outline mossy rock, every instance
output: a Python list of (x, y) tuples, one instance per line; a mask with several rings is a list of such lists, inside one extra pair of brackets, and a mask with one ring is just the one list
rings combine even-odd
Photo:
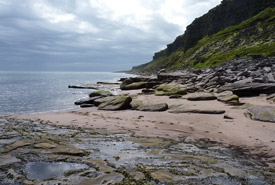
[(222, 102), (226, 104), (233, 105), (242, 105), (244, 104), (239, 102), (239, 97), (237, 95), (233, 94), (232, 95), (223, 97), (218, 97), (217, 100)]
[(104, 90), (96, 90), (98, 91), (94, 91), (88, 95), (90, 96), (88, 97), (94, 97), (99, 96), (103, 97), (112, 96), (113, 95), (110, 91)]
[(173, 87), (169, 85), (162, 85), (158, 87), (155, 90), (155, 95), (160, 96), (164, 96), (179, 95), (183, 95), (187, 94), (187, 91), (184, 89), (182, 89), (178, 87)]
[(95, 100), (94, 101), (94, 105), (98, 106), (99, 105), (106, 102), (116, 99), (117, 96), (107, 96), (109, 97), (105, 97), (99, 98)]
[(132, 98), (128, 96), (118, 96), (114, 99), (103, 103), (98, 106), (98, 109), (103, 110), (122, 110), (126, 109), (130, 107), (130, 104), (132, 100)]
[(137, 109), (137, 110), (142, 111), (154, 111), (152, 112), (157, 111), (166, 111), (168, 109), (168, 105), (166, 103), (162, 103), (160, 104), (144, 105), (139, 106)]
[(130, 104), (132, 109), (133, 110), (137, 110), (138, 107), (144, 104), (142, 102), (141, 100), (133, 99)]

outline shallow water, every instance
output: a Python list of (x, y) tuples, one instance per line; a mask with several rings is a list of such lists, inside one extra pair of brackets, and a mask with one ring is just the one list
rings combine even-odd
[[(86, 89), (69, 89), (67, 85), (86, 84), (96, 84), (98, 81), (115, 82), (121, 78), (132, 76), (128, 74), (105, 72), (0, 72), (0, 115), (43, 112), (67, 110), (77, 108), (74, 104), (75, 101), (87, 96), (92, 90)], [(115, 90), (114, 88), (109, 90)]]
[(26, 172), (29, 179), (38, 180), (43, 180), (51, 178), (61, 176), (59, 175), (64, 175), (64, 173), (71, 171), (83, 170), (88, 168), (88, 166), (84, 164), (72, 163), (58, 162), (54, 163), (44, 162), (31, 162), (26, 165)]

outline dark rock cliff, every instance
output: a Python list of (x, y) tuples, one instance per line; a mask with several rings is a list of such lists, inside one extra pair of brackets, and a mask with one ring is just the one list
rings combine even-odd
[(186, 51), (196, 45), (197, 41), (198, 41), (207, 35), (211, 35), (230, 26), (238, 24), (247, 19), (255, 15), (266, 8), (269, 7), (275, 6), (275, 0), (223, 0), (221, 4), (216, 7), (212, 9), (206, 14), (201, 17), (194, 20), (186, 29), (185, 34), (178, 36), (174, 42), (170, 44), (168, 44), (166, 49), (158, 52), (154, 54), (153, 61), (163, 56), (166, 56), (177, 50), (181, 48)]

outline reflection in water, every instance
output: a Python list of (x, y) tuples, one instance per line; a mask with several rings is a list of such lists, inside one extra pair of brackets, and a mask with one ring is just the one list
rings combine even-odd
[(70, 163), (59, 162), (55, 163), (37, 162), (31, 162), (33, 163), (28, 163), (26, 167), (26, 170), (28, 174), (28, 178), (31, 179), (39, 180), (43, 180), (55, 177), (62, 175), (66, 172), (71, 171), (75, 171), (83, 169), (88, 168), (88, 166), (84, 164)]

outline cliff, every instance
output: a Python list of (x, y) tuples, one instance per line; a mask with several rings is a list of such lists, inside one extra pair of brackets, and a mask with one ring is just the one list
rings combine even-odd
[[(166, 49), (155, 53), (152, 61), (146, 64), (139, 66), (133, 67), (133, 71), (148, 71), (152, 70), (154, 71), (163, 68), (174, 69), (184, 67), (207, 67), (207, 65), (202, 65), (204, 63), (209, 59), (209, 54), (213, 55), (214, 54), (223, 52), (226, 53), (234, 49), (228, 45), (232, 44), (236, 47), (254, 47), (254, 51), (256, 46), (264, 45), (268, 43), (270, 47), (274, 41), (274, 34), (272, 28), (274, 31), (274, 14), (275, 0), (223, 0), (221, 4), (211, 10), (206, 14), (201, 17), (194, 20), (193, 23), (188, 26), (184, 34), (177, 37), (173, 43), (168, 44)], [(241, 56), (246, 53), (239, 52), (241, 53), (236, 52), (236, 56)], [(221, 63), (227, 61), (223, 59), (223, 61), (216, 61), (216, 63)], [(222, 48), (212, 46), (219, 44)], [(237, 40), (241, 40), (246, 43), (241, 43)], [(215, 50), (216, 52), (211, 51), (210, 53), (211, 48)], [(201, 65), (200, 65), (196, 66), (199, 62)], [(267, 53), (261, 53), (267, 55)]]

